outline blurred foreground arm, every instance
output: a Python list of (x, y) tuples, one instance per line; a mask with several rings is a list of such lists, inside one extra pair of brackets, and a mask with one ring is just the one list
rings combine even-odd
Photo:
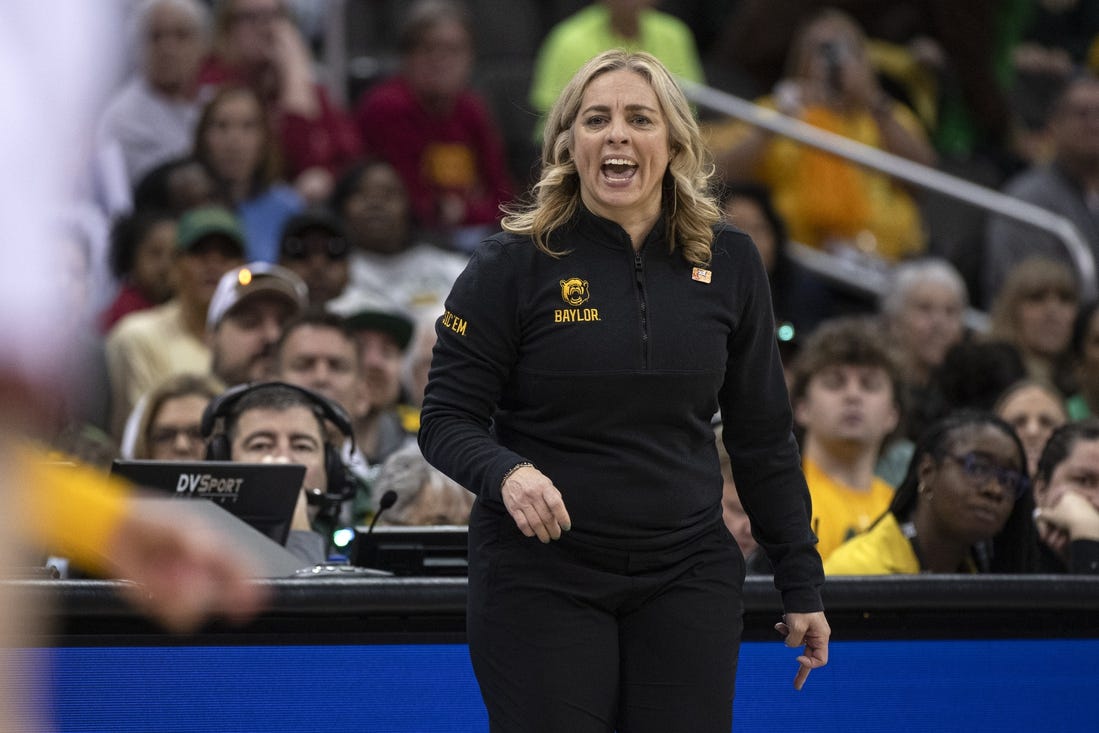
[(250, 561), (180, 503), (169, 507), (162, 504), (133, 501), (126, 484), (87, 467), (47, 463), (45, 454), (20, 446), (11, 451), (18, 478), (12, 487), (22, 541), (47, 546), (76, 560), (82, 567), (135, 581), (126, 591), (131, 601), (175, 632), (191, 631), (212, 615), (243, 622), (259, 611), (265, 596), (264, 590), (254, 582)]

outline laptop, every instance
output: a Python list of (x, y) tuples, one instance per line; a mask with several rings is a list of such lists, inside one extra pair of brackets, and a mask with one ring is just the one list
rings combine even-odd
[(138, 485), (178, 499), (204, 499), (214, 503), (278, 544), (285, 546), (294, 512), (306, 470), (301, 464), (247, 463), (227, 461), (168, 461), (115, 459), (110, 472)]
[(456, 576), (465, 577), (468, 573), (468, 527), (452, 525), (420, 526), (390, 526), (376, 525), (372, 529), (357, 527), (349, 562), (354, 566), (388, 571), (398, 576)]

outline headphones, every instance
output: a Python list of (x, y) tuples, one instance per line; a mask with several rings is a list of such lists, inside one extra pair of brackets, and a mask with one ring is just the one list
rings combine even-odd
[[(351, 452), (355, 450), (352, 420), (347, 412), (337, 403), (312, 390), (300, 386), (278, 381), (268, 381), (239, 385), (231, 388), (209, 402), (202, 415), (200, 426), (202, 436), (207, 439), (206, 460), (231, 461), (231, 443), (225, 426), (234, 408), (245, 396), (266, 388), (280, 387), (305, 396), (319, 420), (331, 422), (350, 442)], [(317, 492), (306, 492), (309, 504), (322, 505), (322, 514), (338, 516), (341, 504), (355, 496), (358, 488), (357, 481), (342, 459), (339, 448), (324, 439), (324, 462), (327, 480), (324, 494)], [(215, 430), (221, 420), (220, 430)]]

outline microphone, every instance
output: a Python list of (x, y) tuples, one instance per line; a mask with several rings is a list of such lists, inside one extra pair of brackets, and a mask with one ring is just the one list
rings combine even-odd
[(378, 509), (374, 515), (368, 528), (367, 535), (372, 533), (377, 522), (382, 513), (392, 507), (396, 502), (398, 498), (398, 493), (394, 490), (390, 489), (385, 492), (380, 499)]

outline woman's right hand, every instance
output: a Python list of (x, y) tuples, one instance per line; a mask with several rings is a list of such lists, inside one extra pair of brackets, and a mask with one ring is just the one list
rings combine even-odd
[(558, 539), (571, 528), (571, 521), (560, 492), (549, 478), (533, 466), (522, 466), (509, 475), (502, 487), (502, 495), (505, 506), (520, 530), (527, 537), (537, 536), (542, 543)]
[(313, 82), (312, 58), (305, 40), (290, 18), (281, 18), (276, 24), (270, 49), (271, 61), (278, 72), (280, 107), (285, 111), (300, 115), (308, 119), (315, 119), (321, 111)]
[(1068, 542), (1079, 540), (1099, 540), (1099, 510), (1086, 498), (1075, 491), (1066, 491), (1052, 506), (1044, 507), (1035, 510), (1041, 536), (1055, 551), (1062, 551)]

